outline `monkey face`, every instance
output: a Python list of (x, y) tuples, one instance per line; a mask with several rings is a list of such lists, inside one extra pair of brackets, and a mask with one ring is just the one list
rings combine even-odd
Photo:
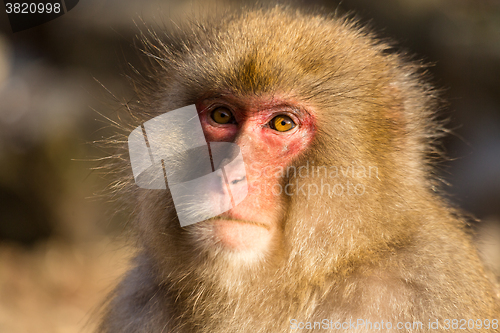
[(245, 165), (248, 189), (248, 194), (238, 205), (208, 222), (214, 226), (213, 233), (215, 240), (224, 246), (235, 250), (266, 249), (280, 227), (280, 222), (286, 211), (283, 206), (282, 191), (278, 191), (283, 185), (278, 173), (292, 163), (310, 143), (314, 136), (314, 117), (311, 108), (274, 96), (260, 97), (246, 97), (224, 94), (214, 97), (204, 98), (196, 104), (204, 133), (208, 142), (232, 142), (237, 144), (241, 149)]
[(228, 94), (203, 98), (196, 105), (175, 110), (154, 118), (135, 129), (129, 136), (129, 149), (134, 177), (138, 186), (147, 189), (169, 189), (173, 199), (179, 222), (182, 227), (201, 222), (205, 224), (204, 239), (212, 239), (215, 244), (236, 251), (265, 250), (276, 236), (282, 216), (286, 214), (281, 197), (283, 182), (278, 173), (289, 165), (307, 147), (314, 136), (314, 119), (311, 108), (283, 99), (264, 97), (245, 97)]

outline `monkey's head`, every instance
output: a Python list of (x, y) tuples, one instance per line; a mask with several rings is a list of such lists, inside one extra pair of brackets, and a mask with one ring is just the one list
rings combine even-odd
[(435, 100), (433, 93), (421, 79), (420, 66), (408, 62), (350, 19), (306, 15), (277, 8), (269, 11), (255, 11), (227, 16), (209, 24), (193, 24), (176, 36), (165, 37), (152, 33), (145, 37), (145, 52), (150, 60), (143, 82), (137, 89), (137, 101), (131, 107), (135, 127), (148, 120), (172, 110), (195, 104), (206, 142), (230, 142), (238, 145), (244, 160), (248, 192), (244, 200), (220, 215), (185, 227), (180, 227), (170, 190), (135, 189), (137, 229), (144, 248), (152, 257), (160, 279), (190, 280), (196, 285), (203, 281), (219, 281), (213, 283), (234, 284), (264, 277), (285, 283), (285, 277), (294, 273), (308, 283), (319, 283), (336, 272), (356, 269), (359, 262), (368, 263), (409, 240), (416, 223), (400, 212), (429, 208), (417, 204), (418, 198), (432, 189), (429, 158), (439, 128), (432, 119)]

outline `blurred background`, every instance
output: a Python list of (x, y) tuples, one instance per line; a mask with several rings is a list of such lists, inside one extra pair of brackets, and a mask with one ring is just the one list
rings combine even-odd
[[(198, 6), (187, 1), (80, 0), (79, 4), (65, 15), (42, 25), (16, 33), (12, 33), (4, 7), (0, 3), (0, 332), (90, 332), (95, 326), (95, 312), (126, 268), (133, 251), (122, 236), (128, 212), (115, 214), (116, 205), (109, 198), (98, 195), (109, 183), (109, 177), (91, 169), (100, 165), (92, 159), (105, 157), (107, 153), (91, 143), (114, 133), (106, 118), (117, 119), (121, 103), (131, 97), (131, 90), (124, 76), (128, 62), (137, 63), (138, 54), (134, 45), (137, 29), (134, 22), (159, 23), (200, 12), (213, 6), (223, 8), (229, 4), (242, 6), (250, 2), (218, 0)], [(381, 36), (395, 41), (397, 48), (429, 63), (434, 85), (443, 89), (443, 96), (449, 104), (439, 117), (451, 119), (448, 126), (454, 132), (442, 142), (450, 161), (440, 164), (440, 175), (451, 185), (447, 187), (451, 200), (482, 221), (474, 224), (478, 232), (478, 245), (496, 274), (500, 273), (500, 0), (349, 0), (337, 1), (286, 1), (303, 8), (314, 8), (322, 12), (355, 13), (356, 17), (373, 28)]]

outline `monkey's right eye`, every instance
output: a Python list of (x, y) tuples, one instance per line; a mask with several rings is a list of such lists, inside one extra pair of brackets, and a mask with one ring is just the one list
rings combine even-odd
[(232, 112), (228, 109), (224, 107), (218, 107), (212, 111), (210, 116), (216, 123), (221, 124), (235, 123), (235, 121)]

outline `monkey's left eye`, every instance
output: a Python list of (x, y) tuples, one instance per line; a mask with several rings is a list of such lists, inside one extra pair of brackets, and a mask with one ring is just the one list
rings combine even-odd
[(233, 115), (230, 110), (224, 107), (218, 107), (211, 112), (211, 117), (215, 122), (219, 124), (222, 124), (235, 123)]
[(281, 132), (285, 132), (290, 130), (294, 128), (296, 125), (293, 120), (289, 117), (285, 115), (278, 115), (271, 120), (269, 124), (271, 128), (277, 131)]

